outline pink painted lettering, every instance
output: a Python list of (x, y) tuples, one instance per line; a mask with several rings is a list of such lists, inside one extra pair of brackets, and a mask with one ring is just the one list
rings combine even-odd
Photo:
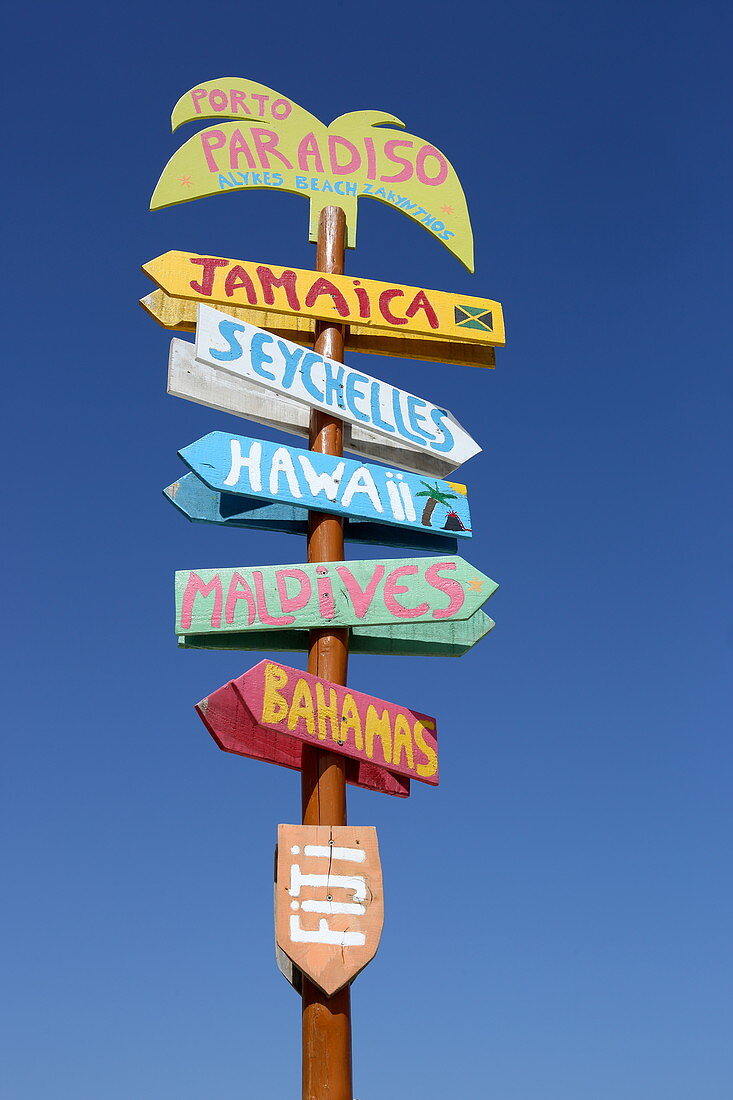
[(250, 170), (254, 170), (257, 166), (252, 154), (243, 135), (241, 130), (237, 129), (233, 133), (230, 140), (229, 151), (230, 167), (238, 170), (240, 158), (243, 154)]
[(343, 294), (334, 284), (324, 277), (319, 277), (311, 286), (306, 294), (305, 303), (306, 308), (311, 308), (316, 302), (321, 295), (326, 295), (331, 297), (338, 313), (343, 317), (347, 317), (350, 311), (349, 306)]
[(383, 182), (395, 183), (407, 181), (412, 177), (413, 171), (413, 166), (411, 162), (395, 153), (395, 149), (402, 146), (412, 149), (413, 145), (412, 141), (400, 139), (392, 139), (385, 142), (384, 151), (385, 156), (390, 160), (403, 166), (402, 170), (394, 176), (383, 175), (380, 177)]
[(264, 625), (277, 626), (283, 626), (292, 624), (295, 620), (294, 616), (288, 615), (281, 617), (275, 617), (271, 616), (267, 608), (262, 571), (254, 570), (252, 575), (254, 580), (258, 611), (260, 620)]
[(316, 566), (318, 600), (320, 615), (324, 620), (329, 621), (335, 617), (336, 611), (331, 582), (327, 567), (322, 566)]
[(281, 153), (277, 147), (279, 142), (279, 135), (272, 131), (252, 126), (251, 132), (257, 154), (262, 168), (266, 170), (270, 168), (269, 154), (275, 157), (288, 169), (292, 169), (292, 164), (285, 155)]
[(362, 619), (369, 609), (373, 601), (376, 590), (385, 572), (385, 565), (379, 564), (375, 568), (366, 589), (362, 590), (359, 584), (347, 566), (337, 566), (336, 570), (345, 586), (357, 617)]
[(201, 264), (203, 268), (203, 272), (201, 282), (191, 280), (189, 284), (192, 290), (198, 293), (208, 296), (212, 294), (214, 278), (216, 269), (223, 266), (227, 266), (229, 261), (227, 259), (214, 257), (190, 257), (191, 264)]
[[(290, 613), (300, 610), (306, 606), (312, 595), (312, 585), (308, 576), (302, 569), (284, 569), (275, 571), (276, 585), (282, 610), (286, 613)], [(300, 589), (297, 595), (293, 596), (288, 595), (287, 581), (290, 577), (300, 583)]]
[(398, 317), (392, 313), (389, 304), (392, 299), (404, 296), (404, 290), (393, 288), (382, 292), (379, 297), (379, 308), (382, 315), (390, 324), (399, 325), (407, 324), (407, 318), (402, 318)]
[(236, 290), (244, 288), (247, 294), (247, 298), (250, 304), (254, 305), (257, 301), (257, 294), (253, 282), (246, 269), (241, 265), (235, 264), (227, 274), (225, 281), (225, 292), (228, 297), (232, 296)]
[[(334, 135), (329, 135), (328, 140), (328, 145), (331, 170), (334, 174), (349, 174), (356, 171), (360, 168), (362, 159), (358, 150), (354, 144), (347, 139)], [(345, 164), (340, 164), (338, 160), (338, 146), (346, 150), (349, 154), (349, 158)]]
[(264, 104), (270, 97), (263, 94), (259, 94), (251, 93), (250, 98), (254, 100), (259, 102), (259, 117), (264, 117)]
[[(448, 163), (442, 153), (434, 147), (430, 145), (424, 145), (418, 152), (416, 160), (416, 173), (421, 183), (431, 186), (437, 186), (445, 182), (448, 175)], [(431, 177), (427, 174), (425, 163), (428, 158), (434, 158), (438, 163), (438, 170), (437, 174)]]
[(322, 159), (319, 146), (315, 134), (311, 132), (304, 137), (300, 142), (298, 146), (297, 155), (298, 165), (301, 170), (307, 172), (311, 170), (308, 163), (308, 158), (313, 159), (314, 163), (313, 170), (321, 173), (324, 171)]
[(260, 264), (256, 269), (262, 290), (265, 304), (273, 305), (275, 300), (273, 288), (284, 288), (289, 307), (296, 312), (300, 312), (300, 304), (297, 292), (297, 277), (295, 271), (289, 269), (284, 271), (280, 277), (276, 277), (272, 269)]
[(434, 309), (425, 291), (419, 290), (406, 310), (406, 318), (413, 318), (419, 310), (423, 311), (428, 322), (431, 328), (436, 329), (439, 327), (439, 321)]
[(217, 573), (207, 585), (195, 572), (191, 570), (182, 600), (180, 625), (182, 630), (191, 630), (193, 606), (196, 596), (200, 595), (205, 598), (214, 593), (214, 603), (210, 621), (212, 629), (219, 629), (221, 624), (223, 593), (220, 575)]
[(271, 112), (273, 117), (278, 120), (283, 120), (288, 117), (292, 110), (292, 103), (283, 98), (281, 98), (274, 101), (271, 105)]
[(359, 285), (359, 280), (354, 280), (354, 293), (359, 304), (359, 317), (367, 319), (371, 316), (371, 303), (367, 291)]
[(226, 143), (226, 136), (222, 130), (214, 129), (210, 129), (201, 133), (200, 138), (207, 165), (210, 172), (218, 172), (219, 168), (212, 152), (213, 150), (223, 148)]
[(377, 163), (374, 138), (367, 136), (364, 139), (364, 144), (367, 156), (367, 178), (371, 180), (376, 180), (377, 176)]
[(386, 578), (383, 597), (385, 605), (389, 611), (400, 619), (411, 618), (423, 615), (429, 610), (429, 604), (424, 603), (413, 609), (407, 608), (396, 599), (397, 595), (403, 595), (409, 591), (408, 586), (397, 583), (397, 578), (403, 576), (414, 575), (418, 573), (418, 565), (405, 565), (393, 570)]
[(250, 115), (251, 113), (245, 101), (247, 94), (240, 90), (232, 89), (231, 92), (231, 113), (234, 114), (240, 112)]
[(230, 583), (225, 606), (225, 618), (228, 625), (233, 625), (238, 601), (244, 599), (247, 603), (247, 619), (248, 625), (252, 625), (256, 617), (255, 601), (249, 583), (236, 570), (232, 576)]
[(227, 109), (229, 105), (229, 97), (226, 91), (219, 89), (213, 89), (209, 94), (209, 101), (210, 105), (215, 112), (219, 113)]
[(207, 91), (202, 88), (191, 90), (191, 95), (194, 108), (197, 114), (201, 114), (200, 100), (207, 98)]
[(462, 585), (456, 580), (439, 576), (440, 572), (446, 570), (455, 570), (457, 563), (450, 561), (432, 563), (425, 572), (425, 579), (428, 584), (447, 595), (450, 601), (446, 608), (433, 611), (433, 617), (439, 619), (452, 617), (463, 605), (465, 601), (465, 596)]

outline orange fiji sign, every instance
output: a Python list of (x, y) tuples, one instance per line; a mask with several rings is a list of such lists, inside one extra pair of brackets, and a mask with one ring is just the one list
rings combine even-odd
[(502, 306), (494, 300), (379, 281), (269, 265), (246, 261), (175, 251), (171, 251), (144, 264), (142, 269), (168, 296), (234, 307), (242, 307), (354, 324), (379, 332), (408, 337), (428, 337), (474, 344), (503, 345), (505, 340)]
[(375, 828), (366, 826), (313, 826), (280, 824), (278, 830), (275, 894), (275, 927), (277, 944), (291, 962), (329, 997), (351, 981), (375, 956), (381, 935), (384, 917), (383, 882)]

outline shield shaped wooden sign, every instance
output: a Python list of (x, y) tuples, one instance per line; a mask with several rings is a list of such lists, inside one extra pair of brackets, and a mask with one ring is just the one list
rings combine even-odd
[(327, 995), (331, 996), (348, 983), (373, 959), (378, 947), (384, 919), (383, 884), (375, 827), (366, 826), (312, 826), (280, 824), (278, 828), (278, 847), (275, 892), (275, 927), (277, 944), (294, 965)]

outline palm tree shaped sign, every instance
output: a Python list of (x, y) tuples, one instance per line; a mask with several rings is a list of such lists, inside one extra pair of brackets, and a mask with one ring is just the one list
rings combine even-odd
[(357, 199), (368, 195), (404, 212), (438, 239), (469, 269), (473, 272), (473, 237), (464, 193), (454, 168), (439, 149), (423, 139), (403, 131), (404, 124), (392, 114), (368, 109), (343, 114), (327, 125), (293, 101), (264, 85), (240, 78), (223, 78), (203, 83), (183, 95), (172, 112), (172, 129), (192, 121), (216, 118), (216, 125), (194, 135), (168, 160), (151, 199), (151, 210), (231, 190), (267, 188), (303, 195), (310, 201), (310, 239), (315, 242), (320, 211), (327, 205), (341, 207), (346, 215), (348, 247), (356, 247)]

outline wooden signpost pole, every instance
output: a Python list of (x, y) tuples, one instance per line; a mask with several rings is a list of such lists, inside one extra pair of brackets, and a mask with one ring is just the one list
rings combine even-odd
[[(329, 998), (303, 974), (302, 984), (302, 1100), (352, 1100), (350, 986), (346, 986)], [(302, 760), (302, 821), (304, 825), (346, 825), (346, 763), (344, 757), (305, 745)], [(347, 684), (349, 629), (319, 629), (311, 632), (308, 669), (310, 673), (340, 685)], [(343, 274), (346, 228), (345, 211), (334, 206), (321, 210), (318, 228), (316, 269), (327, 274)], [(308, 563), (344, 560), (343, 518), (310, 511), (307, 551)], [(343, 422), (315, 408), (310, 415), (309, 448), (319, 453), (338, 456), (343, 455)], [(316, 323), (315, 352), (343, 363), (346, 332), (345, 326), (320, 321)]]
[[(454, 552), (473, 532), (466, 485), (442, 480), (481, 449), (450, 411), (344, 364), (344, 350), (452, 363), (493, 367), (494, 347), (505, 344), (502, 306), (489, 299), (344, 276), (345, 247), (355, 248), (358, 206), (365, 195), (378, 199), (417, 221), (473, 272), (473, 234), (460, 179), (440, 148), (404, 130), (400, 119), (380, 111), (352, 111), (327, 125), (281, 93), (239, 77), (208, 81), (184, 94), (173, 111), (172, 126), (209, 118), (214, 124), (189, 138), (168, 161), (150, 201), (153, 210), (234, 189), (273, 188), (310, 199), (308, 239), (317, 244), (315, 272), (174, 250), (142, 267), (159, 288), (142, 303), (163, 326), (196, 332), (196, 343), (172, 341), (168, 393), (309, 439), (309, 450), (215, 430), (178, 451), (190, 471), (165, 493), (191, 521), (307, 534), (307, 563), (176, 571), (176, 634), (182, 647), (308, 652), (308, 672), (265, 660), (200, 701), (196, 710), (222, 750), (302, 771), (302, 824), (279, 824), (275, 888), (275, 938), (278, 967), (302, 997), (302, 1100), (353, 1100), (350, 983), (376, 955), (384, 921), (383, 881), (375, 827), (347, 825), (346, 783), (406, 799), (412, 781), (438, 784), (437, 722), (425, 714), (347, 688), (348, 650), (360, 654), (460, 656), (495, 625), (481, 609), (498, 585)], [(344, 561), (344, 537), (439, 554), (435, 557)], [(379, 185), (398, 182), (400, 193)]]

